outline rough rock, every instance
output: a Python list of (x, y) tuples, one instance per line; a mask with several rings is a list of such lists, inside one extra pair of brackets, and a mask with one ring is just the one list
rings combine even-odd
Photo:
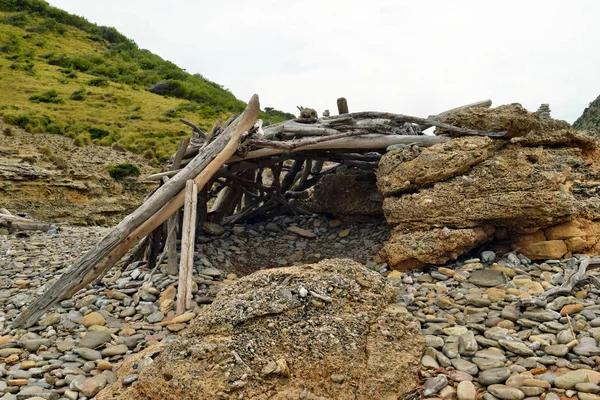
[[(507, 132), (511, 140), (479, 137), (460, 137), (426, 148), (407, 157), (402, 149), (390, 151), (381, 158), (377, 185), (384, 196), (383, 210), (388, 223), (396, 226), (394, 233), (379, 258), (399, 269), (413, 268), (426, 264), (442, 264), (463, 254), (485, 241), (498, 240), (510, 245), (530, 259), (559, 259), (577, 253), (585, 253), (594, 256), (600, 254), (600, 173), (600, 139), (589, 133), (573, 131), (565, 121), (541, 120), (538, 113), (529, 113), (518, 104), (488, 109), (477, 108), (456, 112), (445, 117), (446, 122), (465, 128)], [(442, 243), (437, 236), (440, 229), (453, 230), (483, 230), (487, 233), (476, 240), (450, 241), (457, 244)], [(438, 129), (437, 133), (455, 134)]]
[[(144, 175), (152, 173), (154, 168), (140, 155), (119, 151), (108, 146), (87, 146), (79, 147), (73, 144), (73, 140), (66, 136), (41, 133), (31, 134), (13, 126), (14, 137), (0, 134), (0, 204), (7, 209), (28, 213), (34, 218), (45, 221), (77, 223), (82, 225), (99, 224), (115, 224), (139, 205), (150, 188), (137, 179), (119, 182), (110, 177), (105, 165), (110, 164), (134, 163)], [(5, 127), (0, 120), (0, 130)]]
[[(440, 121), (453, 125), (467, 128), (494, 132), (505, 131), (507, 137), (511, 137), (524, 136), (532, 131), (537, 130), (541, 128), (541, 122), (537, 116), (529, 112), (519, 104), (511, 104), (509, 105), (504, 105), (494, 108), (472, 108), (451, 113), (443, 117)], [(453, 136), (457, 136), (461, 134), (455, 132), (446, 130), (442, 128), (436, 128), (435, 134), (443, 134)]]
[(501, 146), (501, 142), (495, 141), (486, 137), (479, 137), (475, 138), (461, 138), (423, 149), (419, 156), (409, 161), (404, 162), (402, 150), (393, 150), (386, 154), (379, 164), (377, 183), (378, 188), (382, 195), (386, 197), (416, 190), (416, 189), (431, 186), (435, 183), (461, 174), (490, 157), (497, 148)]
[[(221, 290), (212, 304), (201, 309), (188, 332), (177, 340), (156, 345), (126, 360), (119, 370), (117, 383), (101, 392), (97, 399), (167, 399), (218, 398), (218, 393), (235, 393), (235, 397), (288, 399), (302, 396), (309, 398), (364, 399), (401, 397), (416, 386), (415, 374), (425, 342), (416, 325), (403, 307), (396, 305), (394, 291), (380, 275), (348, 260), (327, 260), (317, 264), (255, 272)], [(290, 373), (267, 373), (260, 380), (256, 378), (270, 363), (285, 359)], [(138, 382), (128, 387), (120, 381), (124, 377), (138, 372), (133, 367), (149, 357), (153, 359), (139, 374)], [(306, 297), (299, 296), (301, 287), (309, 289)]]
[(406, 232), (399, 228), (394, 230), (390, 238), (378, 254), (378, 261), (387, 263), (393, 268), (400, 270), (407, 270), (427, 264), (443, 264), (449, 260), (454, 260), (460, 255), (490, 238), (492, 232), (483, 228), (451, 229), (445, 228), (426, 231)]
[(382, 215), (382, 197), (379, 193), (377, 187), (377, 179), (375, 173), (360, 171), (350, 170), (345, 173), (341, 173), (329, 174), (323, 177), (315, 187), (309, 202), (306, 203), (306, 208), (314, 212), (320, 213), (331, 214), (339, 218), (346, 219), (351, 218), (352, 220), (371, 219)]

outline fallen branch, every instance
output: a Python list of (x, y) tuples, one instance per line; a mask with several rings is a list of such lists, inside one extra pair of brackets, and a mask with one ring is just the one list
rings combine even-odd
[(549, 299), (552, 298), (563, 295), (570, 295), (573, 290), (579, 283), (588, 279), (587, 268), (591, 266), (596, 266), (600, 265), (600, 257), (595, 258), (586, 258), (581, 260), (578, 268), (561, 286), (552, 288), (546, 291), (542, 294), (534, 298), (525, 298), (521, 300), (521, 305), (524, 306), (534, 306), (532, 305), (543, 307), (547, 304)]

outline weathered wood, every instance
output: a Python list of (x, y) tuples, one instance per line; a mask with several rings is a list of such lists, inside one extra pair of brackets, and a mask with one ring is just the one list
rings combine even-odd
[(176, 313), (179, 315), (183, 313), (188, 309), (193, 308), (192, 293), (191, 295), (192, 285), (192, 278), (194, 250), (196, 219), (197, 194), (197, 186), (194, 180), (188, 180), (186, 186), (185, 195), (184, 214), (182, 231), (181, 259), (179, 273), (179, 281), (177, 295)]
[(577, 270), (572, 273), (560, 286), (551, 288), (540, 295), (535, 297), (525, 298), (520, 301), (521, 305), (526, 306), (536, 306), (545, 307), (549, 300), (558, 296), (570, 295), (573, 290), (579, 283), (588, 278), (587, 271), (588, 267), (593, 266), (600, 266), (600, 257), (595, 258), (586, 258), (581, 260)]
[(194, 132), (200, 136), (201, 138), (206, 139), (207, 137), (206, 133), (196, 125), (190, 121), (180, 118), (180, 122), (184, 123), (186, 125), (190, 126)]
[(244, 113), (202, 151), (196, 158), (158, 190), (151, 198), (121, 222), (93, 248), (84, 255), (43, 294), (13, 321), (13, 327), (31, 326), (43, 315), (45, 311), (66, 295), (74, 293), (80, 288), (84, 287), (102, 273), (104, 269), (112, 267), (131, 247), (161, 224), (183, 204), (183, 188), (188, 179), (195, 178), (198, 187), (203, 187), (213, 175), (236, 151), (241, 134), (253, 126), (257, 118), (259, 110), (258, 96), (254, 95), (250, 101)]
[(177, 150), (173, 159), (173, 161), (171, 165), (171, 169), (174, 170), (179, 169), (182, 161), (190, 142), (190, 137), (183, 137), (180, 142)]
[(45, 222), (21, 217), (6, 213), (0, 213), (0, 226), (6, 227), (10, 232), (25, 231), (47, 231), (56, 228), (57, 224), (49, 223)]
[(241, 188), (237, 185), (233, 185), (226, 188), (220, 192), (211, 209), (210, 212), (211, 217), (210, 218), (211, 222), (218, 224), (222, 222), (223, 218), (232, 213), (239, 201), (242, 195)]
[(169, 218), (167, 224), (168, 234), (166, 242), (167, 260), (167, 272), (169, 275), (173, 275), (177, 274), (178, 257), (177, 246), (177, 231), (178, 219), (176, 215)]
[[(356, 151), (379, 150), (384, 150), (391, 145), (400, 144), (412, 144), (424, 147), (428, 147), (451, 140), (451, 138), (444, 136), (410, 135), (392, 135), (371, 134), (367, 135), (336, 139), (326, 142), (303, 146), (289, 151), (280, 149), (265, 148), (248, 152), (244, 157), (236, 155), (227, 160), (227, 164), (236, 162), (245, 161), (258, 158), (271, 157), (291, 153), (316, 150), (351, 150)], [(174, 175), (180, 171), (168, 171), (163, 173), (151, 175), (146, 178), (148, 180), (157, 180), (165, 176)], [(285, 160), (283, 159), (276, 161), (279, 162)]]
[(351, 116), (355, 119), (375, 118), (380, 119), (388, 119), (397, 122), (408, 122), (421, 125), (427, 125), (434, 126), (451, 131), (466, 135), (496, 137), (503, 137), (507, 133), (504, 131), (492, 132), (458, 127), (437, 121), (408, 115), (380, 112), (366, 111), (368, 112), (360, 112), (339, 116), (334, 116), (321, 119), (324, 121), (329, 121), (344, 117)]
[(343, 97), (337, 99), (337, 102), (338, 114), (345, 114), (349, 113), (349, 110), (347, 100)]

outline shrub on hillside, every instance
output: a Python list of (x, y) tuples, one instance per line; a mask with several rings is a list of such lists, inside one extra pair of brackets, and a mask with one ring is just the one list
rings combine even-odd
[(91, 141), (90, 142), (90, 137), (86, 134), (81, 134), (74, 139), (73, 143), (75, 146), (82, 147), (86, 145), (89, 145)]
[(99, 128), (88, 128), (88, 132), (92, 140), (100, 139), (105, 137), (109, 135), (111, 133), (107, 131), (107, 130)]
[(88, 80), (88, 85), (93, 86), (101, 87), (104, 86), (108, 86), (108, 79), (104, 78), (94, 78), (89, 81)]
[(139, 169), (134, 165), (130, 163), (122, 163), (124, 164), (111, 165), (106, 167), (107, 170), (112, 178), (116, 180), (121, 180), (127, 177), (131, 177), (135, 176), (136, 177), (140, 175)]
[(4, 135), (7, 136), (14, 136), (14, 132), (11, 127), (5, 127), (3, 131)]
[(68, 78), (76, 78), (77, 76), (77, 74), (73, 69), (69, 68), (62, 68), (58, 70), (60, 72), (66, 76)]
[(62, 99), (58, 98), (58, 94), (56, 90), (52, 89), (47, 91), (40, 94), (32, 95), (34, 96), (29, 97), (29, 100), (34, 103), (62, 103), (63, 101)]
[(70, 99), (76, 101), (81, 101), (85, 100), (86, 96), (86, 94), (85, 89), (82, 88), (77, 90), (70, 95)]

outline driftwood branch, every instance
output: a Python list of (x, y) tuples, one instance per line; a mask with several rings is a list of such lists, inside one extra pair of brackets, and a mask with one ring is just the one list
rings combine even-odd
[(526, 306), (530, 306), (534, 305), (543, 307), (548, 303), (549, 299), (564, 295), (569, 295), (578, 284), (588, 279), (589, 275), (587, 273), (588, 267), (600, 265), (600, 257), (595, 258), (586, 258), (581, 260), (578, 269), (568, 277), (568, 278), (561, 286), (552, 288), (546, 291), (542, 294), (536, 297), (522, 299), (521, 305)]
[(192, 128), (193, 132), (197, 133), (201, 138), (206, 139), (207, 137), (206, 133), (200, 128), (195, 124), (190, 121), (180, 118), (180, 122), (185, 123), (183, 124), (187, 125)]

